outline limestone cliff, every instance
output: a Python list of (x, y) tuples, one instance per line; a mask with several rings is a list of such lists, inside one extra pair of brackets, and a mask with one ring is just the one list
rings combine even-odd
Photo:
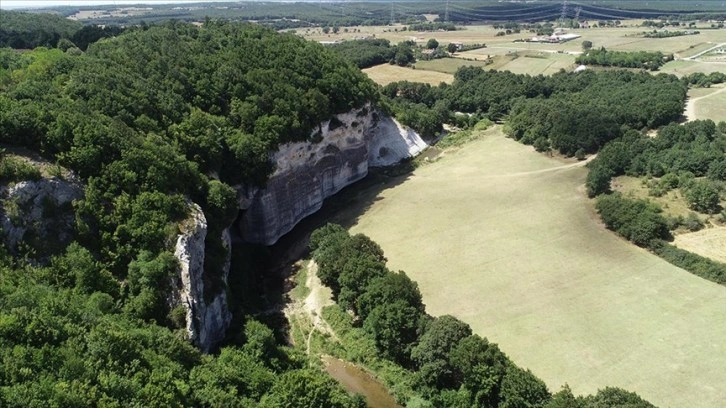
[[(176, 240), (175, 254), (180, 264), (180, 275), (174, 278), (174, 285), (175, 291), (170, 295), (169, 304), (173, 307), (180, 303), (186, 310), (186, 327), (188, 338), (205, 352), (209, 352), (214, 347), (223, 339), (231, 321), (231, 314), (228, 309), (226, 291), (222, 290), (218, 293), (214, 294), (209, 301), (205, 300), (204, 260), (205, 254), (205, 241), (207, 234), (207, 221), (201, 209), (198, 205), (191, 203), (190, 217), (184, 224), (183, 230)], [(228, 255), (223, 273), (222, 280), (226, 285), (231, 251), (227, 250)], [(222, 238), (226, 248), (231, 249), (230, 231), (224, 230)]]
[(72, 240), (75, 220), (72, 204), (73, 200), (83, 197), (83, 190), (81, 184), (70, 178), (64, 179), (54, 178), (42, 178), (36, 181), (23, 181), (10, 185), (0, 186), (0, 223), (2, 239), (8, 249), (13, 253), (18, 250), (18, 245), (23, 242), (29, 245), (35, 252), (37, 259), (42, 260), (65, 246)]
[(248, 242), (269, 245), (273, 244), (283, 235), (288, 232), (302, 219), (320, 209), (324, 199), (366, 176), (370, 167), (390, 165), (417, 154), (428, 145), (414, 132), (400, 125), (392, 118), (382, 116), (367, 106), (361, 109), (338, 115), (333, 119), (322, 124), (313, 136), (313, 142), (290, 143), (281, 146), (272, 158), (276, 169), (264, 188), (259, 190), (251, 189), (240, 190), (240, 208), (245, 210), (239, 222), (242, 237)]

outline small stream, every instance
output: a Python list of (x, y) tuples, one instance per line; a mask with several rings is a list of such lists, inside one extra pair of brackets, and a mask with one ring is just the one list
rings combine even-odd
[(343, 386), (348, 392), (360, 394), (365, 397), (368, 408), (402, 408), (388, 392), (386, 388), (377, 380), (368, 373), (360, 368), (344, 361), (330, 356), (323, 356), (322, 360), (325, 365), (326, 372)]

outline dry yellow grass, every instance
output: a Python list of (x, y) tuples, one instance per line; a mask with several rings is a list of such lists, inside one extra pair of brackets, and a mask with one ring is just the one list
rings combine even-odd
[(721, 87), (720, 89), (715, 88), (715, 91), (707, 95), (703, 96), (699, 99), (695, 101), (695, 116), (699, 119), (710, 119), (716, 122), (722, 121), (726, 121), (726, 88)]
[(721, 226), (719, 227), (713, 227), (690, 233), (680, 234), (675, 237), (674, 244), (680, 248), (710, 258), (719, 262), (726, 263), (726, 227)]
[(406, 80), (406, 81), (428, 83), (432, 85), (438, 85), (442, 82), (450, 83), (453, 82), (453, 75), (444, 73), (410, 68), (387, 64), (380, 65), (362, 70), (366, 74), (375, 82), (382, 86), (384, 86), (392, 82)]
[(697, 72), (702, 72), (708, 74), (712, 72), (721, 72), (726, 73), (726, 63), (714, 62), (693, 61), (689, 60), (675, 60), (665, 64), (660, 68), (659, 72), (673, 74), (680, 77)]
[(607, 385), (624, 387), (663, 407), (719, 407), (726, 398), (726, 289), (675, 267), (605, 230), (594, 215), (591, 203), (581, 192), (587, 170), (578, 165), (551, 159), (504, 137), (496, 126), (486, 132), (485, 136), (416, 170), (410, 177), (389, 183), (390, 187), (371, 197), (364, 212), (355, 216), (351, 232), (368, 234), (383, 247), (392, 270), (404, 269), (420, 286), (428, 311), (435, 315), (452, 314), (471, 324), (475, 332), (495, 341), (518, 364), (531, 369), (555, 391), (566, 381), (576, 393), (591, 393)]
[[(680, 191), (676, 190), (672, 190), (660, 197), (649, 196), (649, 188), (643, 182), (642, 178), (626, 176), (621, 176), (613, 179), (611, 186), (614, 191), (618, 191), (627, 196), (640, 199), (647, 199), (660, 205), (663, 209), (664, 214), (670, 216), (686, 216), (693, 211), (688, 206)], [(705, 220), (706, 216), (700, 217)]]

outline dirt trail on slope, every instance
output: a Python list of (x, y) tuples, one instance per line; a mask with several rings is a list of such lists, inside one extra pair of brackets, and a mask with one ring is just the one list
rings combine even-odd
[(306, 337), (306, 353), (310, 355), (312, 336), (317, 331), (329, 335), (335, 341), (339, 340), (334, 332), (327, 322), (322, 317), (322, 311), (324, 307), (334, 304), (332, 298), (332, 294), (329, 288), (325, 287), (317, 276), (318, 265), (312, 259), (307, 266), (307, 275), (305, 285), (310, 291), (304, 300), (296, 300), (289, 304), (285, 308), (285, 314), (291, 322), (293, 317), (302, 315), (308, 318), (312, 325), (309, 332)]
[(726, 88), (722, 88), (717, 91), (706, 95), (694, 98), (689, 98), (687, 102), (685, 111), (684, 115), (688, 121), (692, 121), (697, 119), (696, 110), (696, 102), (697, 102), (705, 98), (708, 98), (726, 91)]

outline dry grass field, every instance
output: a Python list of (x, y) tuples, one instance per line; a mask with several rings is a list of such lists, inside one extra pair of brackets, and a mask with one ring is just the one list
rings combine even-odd
[(453, 82), (453, 75), (440, 72), (431, 71), (420, 69), (414, 69), (387, 64), (383, 64), (362, 70), (365, 73), (375, 82), (382, 86), (384, 86), (392, 82), (405, 80), (413, 82), (419, 82), (428, 83), (432, 85), (438, 85), (442, 82), (450, 83)]
[(591, 393), (607, 385), (629, 388), (661, 407), (719, 407), (726, 399), (726, 289), (673, 266), (607, 231), (599, 222), (582, 190), (587, 170), (579, 163), (548, 158), (502, 135), (500, 127), (493, 127), (481, 138), (467, 144), (465, 149), (446, 150), (441, 158), (419, 168), (409, 176), (388, 182), (352, 211), (352, 232), (368, 234), (384, 248), (391, 270), (403, 269), (420, 285), (428, 311), (435, 315), (452, 314), (472, 325), (474, 331), (496, 342), (515, 362), (534, 371), (555, 391), (567, 381), (575, 393)]
[[(642, 20), (626, 20), (621, 27), (579, 29), (567, 30), (583, 37), (561, 44), (538, 44), (554, 51), (581, 51), (581, 42), (585, 40), (592, 41), (595, 47), (603, 46), (609, 49), (631, 51), (647, 50), (678, 54), (682, 58), (689, 57), (712, 46), (725, 41), (726, 30), (714, 30), (697, 27), (702, 34), (659, 39), (655, 38), (643, 38), (640, 34), (649, 28), (639, 26)], [(404, 31), (404, 25), (388, 26), (348, 27), (349, 32), (344, 32), (344, 26), (338, 34), (324, 34), (320, 29), (296, 30), (297, 33), (308, 39), (319, 41), (331, 41), (374, 36), (378, 38), (385, 38), (395, 43), (400, 41), (413, 40), (423, 44), (430, 38), (436, 38), (440, 43), (459, 42), (470, 44), (483, 43), (491, 47), (499, 46), (514, 49), (522, 47), (523, 43), (513, 43), (514, 40), (531, 38), (534, 34), (527, 32), (502, 36), (497, 36), (498, 29), (494, 29), (491, 25), (478, 25), (466, 26), (463, 30), (444, 32), (426, 32)]]
[(673, 243), (678, 247), (721, 262), (726, 263), (726, 227), (712, 227), (695, 232), (677, 235)]
[(697, 72), (702, 72), (708, 74), (712, 72), (721, 72), (726, 73), (726, 62), (722, 63), (716, 62), (707, 62), (687, 60), (674, 60), (665, 64), (660, 68), (659, 72), (673, 74), (679, 77)]
[(722, 87), (707, 95), (702, 97), (695, 101), (695, 117), (699, 119), (710, 119), (717, 122), (722, 121), (726, 121), (726, 88)]
[(425, 61), (417, 61), (415, 64), (417, 70), (422, 70), (439, 72), (451, 74), (453, 75), (460, 67), (467, 66), (473, 66), (486, 67), (486, 63), (484, 61), (476, 60), (468, 60), (457, 58), (440, 58), (442, 59), (437, 59)]
[[(527, 32), (502, 36), (496, 35), (499, 30), (490, 26), (466, 26), (464, 30), (447, 32), (415, 32), (403, 31), (404, 25), (348, 28), (349, 32), (345, 33), (343, 27), (338, 34), (323, 34), (320, 29), (296, 30), (299, 34), (308, 39), (319, 41), (330, 41), (368, 37), (385, 38), (395, 43), (400, 41), (413, 40), (422, 45), (430, 38), (435, 38), (443, 45), (454, 42), (486, 44), (487, 48), (457, 54), (458, 57), (483, 60), (492, 55), (496, 62), (486, 69), (509, 70), (516, 73), (539, 74), (551, 74), (562, 69), (569, 70), (574, 68), (575, 54), (581, 52), (582, 41), (589, 40), (596, 47), (604, 47), (611, 50), (630, 51), (661, 51), (665, 53), (673, 53), (678, 58), (688, 58), (726, 41), (726, 30), (717, 30), (707, 29), (705, 25), (698, 27), (702, 34), (667, 38), (643, 38), (640, 34), (649, 29), (640, 26), (641, 20), (624, 21), (622, 27), (578, 29), (569, 32), (581, 35), (581, 38), (560, 44), (547, 44), (514, 42), (514, 40), (531, 38), (534, 34)], [(660, 71), (680, 76), (696, 72), (726, 72), (726, 62), (676, 60), (665, 65)], [(442, 72), (451, 72), (456, 63), (449, 62), (439, 65), (426, 63), (419, 66), (419, 68)], [(539, 54), (547, 56), (541, 61), (510, 59), (510, 53), (517, 52), (521, 55), (534, 55)], [(703, 59), (712, 58), (707, 55)]]

